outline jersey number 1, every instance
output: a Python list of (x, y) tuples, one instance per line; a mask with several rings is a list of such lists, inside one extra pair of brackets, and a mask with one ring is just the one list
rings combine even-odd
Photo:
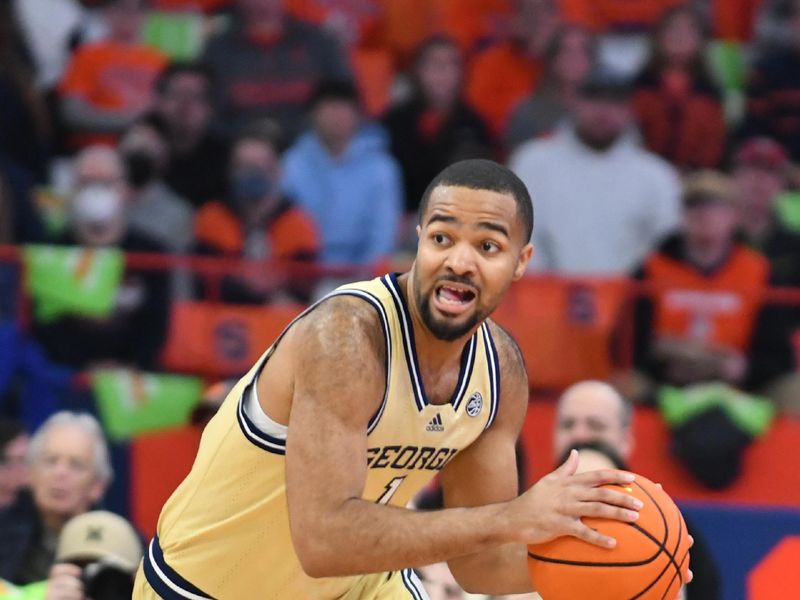
[(393, 478), (385, 487), (385, 491), (376, 502), (376, 503), (384, 505), (388, 504), (397, 491), (400, 486), (403, 482), (406, 476), (401, 476)]

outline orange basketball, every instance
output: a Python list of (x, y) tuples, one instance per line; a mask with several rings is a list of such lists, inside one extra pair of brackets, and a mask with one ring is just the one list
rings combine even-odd
[(537, 590), (544, 600), (571, 600), (582, 599), (603, 600), (674, 600), (687, 576), (689, 565), (689, 537), (683, 517), (672, 499), (659, 486), (638, 474), (635, 481), (628, 486), (606, 486), (611, 489), (627, 492), (642, 501), (644, 505), (636, 522), (632, 523), (587, 517), (583, 521), (589, 526), (617, 540), (617, 545), (611, 549), (595, 546), (573, 537), (561, 537), (546, 543), (529, 546), (529, 570)]

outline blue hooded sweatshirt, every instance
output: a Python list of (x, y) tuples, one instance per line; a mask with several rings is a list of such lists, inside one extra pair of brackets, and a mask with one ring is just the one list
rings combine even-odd
[(285, 153), (283, 161), (285, 191), (315, 219), (321, 233), (323, 246), (321, 261), (330, 264), (370, 264), (390, 254), (395, 248), (401, 214), (403, 193), (400, 169), (387, 150), (387, 137), (381, 128), (369, 124), (361, 127), (342, 156), (333, 158), (314, 131), (307, 132)]

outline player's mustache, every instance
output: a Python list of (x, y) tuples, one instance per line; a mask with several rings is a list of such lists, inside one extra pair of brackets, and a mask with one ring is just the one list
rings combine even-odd
[(471, 278), (465, 276), (451, 275), (447, 275), (441, 277), (436, 280), (437, 285), (446, 282), (451, 282), (469, 286), (477, 290), (478, 287)]

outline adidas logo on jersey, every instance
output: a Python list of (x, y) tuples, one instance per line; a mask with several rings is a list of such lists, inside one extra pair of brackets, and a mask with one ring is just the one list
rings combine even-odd
[(432, 418), (426, 427), (426, 431), (444, 431), (444, 428), (441, 417), (438, 412), (433, 419)]

